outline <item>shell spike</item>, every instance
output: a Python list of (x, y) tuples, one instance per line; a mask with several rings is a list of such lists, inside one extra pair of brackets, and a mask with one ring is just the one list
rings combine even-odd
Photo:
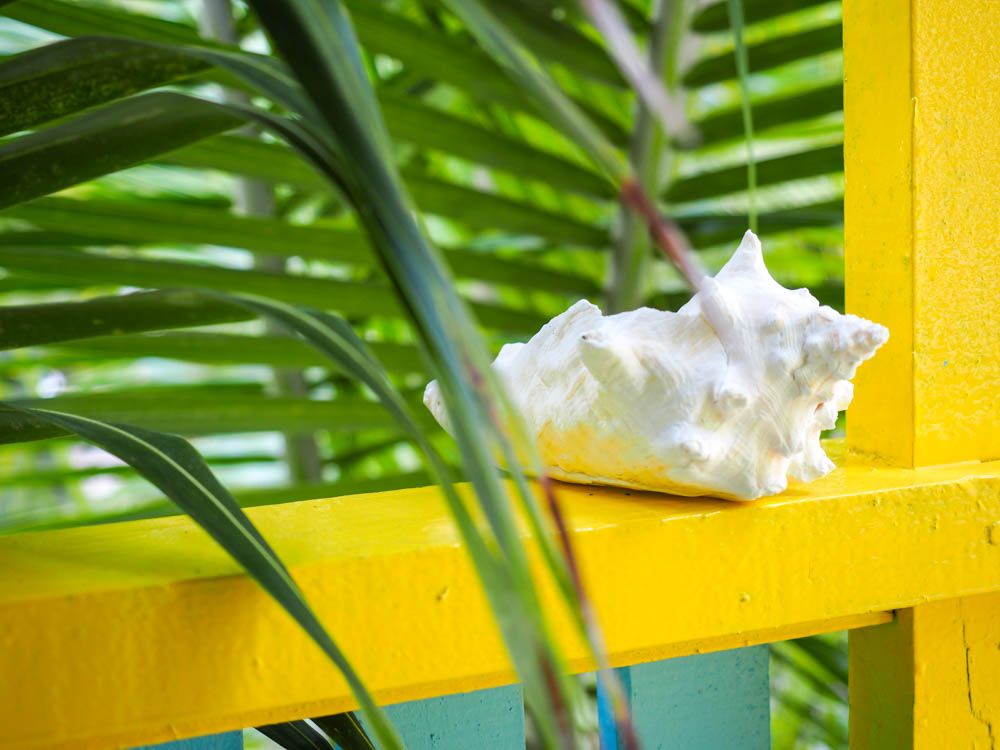
[(757, 256), (762, 256), (762, 245), (759, 238), (751, 229), (747, 229), (743, 236), (740, 244), (737, 249), (736, 254), (745, 253), (751, 253)]
[(765, 277), (770, 279), (770, 275), (767, 270), (763, 260), (762, 246), (758, 236), (748, 229), (744, 235), (740, 244), (736, 251), (716, 277), (721, 280), (736, 274), (747, 274)]

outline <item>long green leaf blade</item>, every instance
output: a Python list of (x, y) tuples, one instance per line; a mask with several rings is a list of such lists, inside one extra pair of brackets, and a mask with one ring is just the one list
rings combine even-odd
[[(383, 5), (362, 0), (353, 0), (349, 5), (352, 19), (357, 28), (358, 36), (367, 48), (398, 57), (404, 63), (434, 79), (449, 83), (476, 97), (488, 102), (497, 102), (516, 110), (525, 111), (545, 118), (546, 113), (542, 103), (524, 96), (524, 91), (506, 77), (487, 55), (455, 38), (425, 26), (419, 26), (397, 14), (392, 13)], [(627, 139), (619, 123), (583, 102), (575, 102), (608, 138), (618, 144)]]
[(0, 306), (0, 350), (53, 343), (109, 334), (123, 334), (238, 321), (253, 317), (243, 309), (191, 291), (169, 290), (100, 297), (82, 301)]
[(234, 128), (243, 123), (240, 119), (208, 103), (165, 92), (142, 95), (110, 104), (59, 124), (0, 145), (0, 172), (6, 176), (0, 183), (0, 208), (29, 200), (145, 161), (157, 155), (210, 135)]
[(311, 720), (321, 729), (341, 748), (357, 748), (357, 750), (376, 750), (354, 713), (349, 712), (340, 714), (315, 718)]
[(217, 480), (197, 452), (183, 438), (126, 425), (112, 424), (64, 413), (35, 409), (33, 415), (74, 433), (106, 450), (132, 466), (180, 507), (241, 565), (298, 623), (343, 673), (355, 696), (378, 728), (380, 736), (389, 749), (403, 747), (401, 742), (381, 710), (376, 705), (344, 655), (329, 636), (280, 560), (229, 493)]
[(115, 244), (153, 245), (164, 243), (210, 244), (243, 249), (275, 256), (298, 256), (359, 265), (370, 265), (374, 260), (369, 244), (362, 234), (356, 231), (296, 225), (277, 219), (236, 215), (225, 210), (169, 201), (150, 200), (76, 199), (57, 197), (47, 197), (9, 208), (4, 215), (29, 221), (40, 228), (54, 229), (71, 227), (78, 238), (74, 244), (100, 245)]
[(464, 22), (491, 56), (505, 67), (512, 79), (527, 87), (525, 92), (534, 100), (536, 106), (576, 141), (605, 173), (618, 181), (627, 174), (627, 167), (621, 154), (602, 134), (588, 117), (540, 68), (537, 62), (477, 0), (442, 0), (454, 14)]
[(2, 14), (21, 22), (65, 36), (77, 37), (85, 35), (112, 34), (154, 42), (177, 43), (197, 43), (202, 41), (192, 26), (111, 7), (84, 2), (64, 2), (60, 0), (19, 0), (3, 10)]
[[(537, 235), (555, 241), (569, 242), (589, 246), (600, 246), (608, 241), (607, 232), (571, 217), (498, 195), (433, 178), (416, 169), (404, 170), (404, 176), (418, 206), (425, 212), (451, 218), (479, 230), (501, 228), (514, 232)], [(224, 136), (203, 141), (157, 159), (160, 163), (197, 168), (213, 168), (279, 183), (288, 183), (305, 189), (322, 190), (326, 185), (321, 177), (301, 162), (291, 150), (278, 144), (265, 143), (235, 136)]]
[[(804, 119), (818, 117), (841, 111), (843, 107), (843, 83), (838, 81), (832, 84), (793, 93), (784, 93), (763, 99), (752, 99), (754, 127), (759, 130), (788, 125)], [(744, 131), (742, 101), (740, 106), (711, 112), (694, 123), (701, 136), (701, 146), (709, 145), (742, 135)]]
[[(29, 221), (40, 228), (57, 230), (71, 225), (75, 234), (52, 235), (50, 245), (103, 246), (129, 243), (136, 246), (175, 243), (212, 244), (243, 249), (278, 257), (299, 257), (351, 264), (367, 268), (377, 262), (368, 240), (357, 230), (297, 225), (278, 219), (234, 215), (226, 210), (159, 200), (136, 200), (132, 201), (46, 197), (8, 208), (5, 215)], [(599, 294), (600, 288), (592, 278), (573, 273), (548, 269), (538, 264), (500, 257), (494, 254), (456, 249), (445, 251), (445, 256), (456, 275), (495, 283), (588, 295)], [(524, 213), (519, 206), (494, 201), (474, 210), (483, 215), (480, 222), (488, 222), (487, 208), (510, 209), (511, 223), (527, 228), (549, 231), (549, 216)], [(564, 227), (552, 227), (554, 232), (596, 242), (603, 235), (582, 224), (567, 222)], [(467, 192), (433, 186), (441, 192), (441, 201), (461, 202)], [(19, 238), (27, 244), (43, 245), (27, 232), (0, 242), (16, 247)], [(291, 165), (302, 167), (301, 163), (286, 149), (282, 155)], [(218, 142), (214, 139), (207, 139), (205, 146)]]
[[(234, 364), (257, 363), (280, 367), (302, 369), (324, 363), (323, 358), (307, 346), (293, 338), (281, 336), (256, 336), (202, 332), (166, 332), (162, 333), (99, 337), (65, 343), (52, 348), (55, 353), (65, 353), (61, 361), (70, 362), (76, 359), (93, 357), (101, 359), (121, 358), (156, 357), (208, 364)], [(382, 342), (366, 342), (376, 357), (391, 372), (423, 372), (423, 364), (416, 348), (411, 345)]]
[[(828, 2), (830, 0), (744, 0), (745, 22), (753, 23)], [(690, 24), (692, 29), (699, 32), (722, 31), (729, 28), (730, 20), (727, 4), (728, 0), (723, 0), (702, 7), (693, 17)]]
[[(522, 679), (529, 705), (534, 705), (542, 733), (554, 743), (559, 733), (553, 717), (560, 703), (549, 694), (555, 678), (566, 701), (576, 699), (545, 631), (522, 544), (504, 488), (493, 469), (494, 454), (489, 440), (504, 440), (503, 432), (490, 421), (490, 408), (483, 389), (469, 389), (469, 377), (493, 388), (487, 357), (465, 307), (456, 292), (442, 261), (413, 219), (413, 209), (391, 161), (384, 154), (385, 127), (380, 117), (368, 118), (363, 106), (369, 81), (349, 65), (325, 65), (325, 55), (317, 48), (358, 47), (352, 33), (338, 33), (343, 15), (338, 2), (319, 6), (300, 0), (278, 5), (258, 0), (252, 4), (275, 45), (307, 86), (329, 132), (337, 138), (337, 149), (352, 155), (331, 169), (331, 178), (341, 182), (399, 291), (430, 354), (450, 409), (467, 470), (505, 565), (490, 564), (491, 553), (476, 554), (476, 545), (483, 546), (476, 529), (463, 536), (474, 556)], [(508, 455), (508, 465), (517, 472), (517, 458)], [(451, 504), (454, 513), (463, 511), (462, 503)], [(324, 14), (334, 14), (338, 23), (329, 23)]]
[[(305, 721), (300, 720), (285, 723), (259, 726), (255, 729), (286, 750), (333, 750), (333, 746), (328, 740)], [(342, 748), (344, 750), (351, 750), (350, 746)]]
[[(366, 429), (395, 427), (396, 422), (379, 403), (344, 396), (328, 401), (289, 397), (265, 396), (255, 393), (228, 393), (223, 389), (193, 386), (184, 388), (156, 387), (140, 390), (120, 390), (79, 394), (68, 394), (46, 399), (30, 399), (10, 401), (18, 406), (69, 411), (86, 417), (133, 423), (148, 429), (181, 433), (190, 436), (279, 431), (300, 433), (326, 429), (351, 433)], [(8, 412), (0, 412), (0, 444), (50, 438), (53, 433), (43, 420), (33, 422)], [(421, 413), (421, 429), (434, 429), (434, 421)]]
[[(11, 272), (37, 278), (155, 288), (160, 286), (183, 287), (243, 292), (321, 308), (337, 310), (348, 315), (399, 315), (402, 311), (391, 289), (384, 284), (349, 282), (333, 279), (163, 261), (115, 257), (68, 250), (9, 248), (0, 246), (0, 266)], [(534, 332), (545, 322), (544, 316), (536, 312), (519, 310), (486, 303), (473, 305), (484, 325), (514, 332)]]
[[(750, 72), (757, 72), (801, 59), (840, 49), (843, 35), (841, 24), (837, 23), (757, 43), (748, 47)], [(737, 66), (731, 51), (698, 60), (682, 77), (682, 83), (689, 88), (699, 87), (733, 78), (738, 75)]]
[[(841, 144), (823, 146), (791, 154), (757, 161), (757, 185), (761, 186), (843, 171), (843, 148)], [(742, 164), (697, 174), (675, 181), (666, 192), (665, 199), (676, 203), (714, 197), (746, 189), (746, 166)]]
[(547, 62), (561, 64), (574, 71), (595, 80), (615, 87), (624, 88), (625, 83), (618, 69), (609, 58), (603, 48), (574, 25), (563, 20), (556, 20), (549, 9), (540, 8), (531, 3), (512, 2), (508, 0), (487, 0), (488, 8), (536, 55)]
[(108, 40), (97, 38), (81, 38), (58, 42), (11, 57), (0, 63), (0, 136), (29, 128), (77, 112), (81, 110), (201, 72), (208, 67), (206, 63), (178, 54), (123, 42), (109, 44)]

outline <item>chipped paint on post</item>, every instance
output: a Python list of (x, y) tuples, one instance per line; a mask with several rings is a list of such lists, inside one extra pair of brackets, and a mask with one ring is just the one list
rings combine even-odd
[(991, 750), (1000, 746), (1000, 594), (993, 593), (932, 603), (901, 611), (895, 623), (853, 631), (849, 635), (850, 750)]

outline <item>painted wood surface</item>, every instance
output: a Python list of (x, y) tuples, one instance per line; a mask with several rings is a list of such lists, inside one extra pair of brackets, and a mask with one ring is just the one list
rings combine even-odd
[[(648, 750), (770, 750), (769, 673), (769, 653), (766, 645), (668, 659), (618, 669), (632, 710), (634, 724), (642, 745)], [(619, 750), (619, 743), (603, 691), (599, 686), (601, 750)]]
[(899, 612), (897, 622), (851, 632), (849, 645), (850, 748), (854, 750), (990, 750), (1000, 746), (1000, 594), (993, 593), (926, 604)]
[(243, 750), (243, 731), (233, 731), (219, 734), (173, 741), (151, 745), (147, 745), (134, 748), (134, 750)]
[(848, 413), (848, 436), (853, 449), (904, 466), (926, 466), (966, 460), (1000, 459), (1000, 430), (995, 429), (1000, 403), (1000, 253), (996, 252), (1000, 215), (1000, 17), (996, 0), (844, 0), (845, 132), (845, 241), (847, 310), (888, 326), (892, 335), (886, 347), (857, 371), (855, 401)]
[[(833, 450), (841, 468), (819, 481), (752, 504), (668, 497), (609, 489), (559, 486), (567, 522), (615, 666), (884, 621), (887, 609), (1000, 588), (999, 538), (989, 532), (1000, 520), (1000, 464), (972, 464), (916, 471), (847, 463)], [(128, 747), (356, 708), (342, 678), (290, 619), (204, 534), (181, 517), (22, 535), (0, 539), (0, 674), (18, 674), (18, 682), (0, 681), (0, 703), (10, 717), (0, 738), (3, 749)], [(516, 682), (478, 580), (436, 489), (418, 489), (249, 509), (249, 515), (282, 556), (318, 613), (382, 704), (391, 704)], [(542, 604), (553, 613), (552, 629), (577, 672), (594, 669), (550, 588)], [(170, 675), (170, 680), (149, 680), (151, 674)]]
[[(1000, 256), (995, 250), (1000, 214), (1000, 14), (995, 0), (844, 0), (846, 237), (847, 308), (889, 326), (892, 338), (882, 352), (858, 371), (855, 402), (848, 415), (848, 438), (852, 451), (905, 467), (1000, 458), (1000, 432), (996, 428), (1000, 399)], [(900, 610), (895, 623), (850, 633), (850, 737), (852, 750), (973, 750), (1000, 747), (1000, 595), (995, 593), (922, 603)], [(957, 520), (944, 521), (930, 508), (920, 508), (928, 522), (946, 534)], [(1000, 515), (982, 531), (986, 543), (1000, 548)], [(960, 483), (948, 489), (958, 504), (968, 488)]]
[(387, 714), (400, 733), (408, 750), (522, 750), (525, 746), (525, 727), (522, 690), (519, 684), (403, 703), (387, 707)]

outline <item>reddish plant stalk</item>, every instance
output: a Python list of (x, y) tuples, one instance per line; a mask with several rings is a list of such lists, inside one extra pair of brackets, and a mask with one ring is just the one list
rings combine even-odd
[(573, 732), (569, 719), (569, 713), (561, 698), (561, 693), (556, 675), (553, 670), (551, 662), (541, 652), (539, 659), (549, 691), (555, 704), (557, 721), (564, 747), (571, 748), (575, 747)]
[[(640, 745), (620, 683), (611, 673), (606, 660), (604, 644), (593, 606), (585, 591), (569, 533), (557, 499), (551, 478), (546, 473), (537, 477), (546, 499), (549, 511), (554, 521), (590, 642), (595, 650), (601, 678), (608, 691), (615, 722), (621, 733), (627, 750), (639, 750)], [(705, 273), (688, 247), (685, 239), (676, 225), (661, 214), (637, 180), (630, 177), (621, 182), (621, 200), (643, 219), (654, 242), (673, 264), (694, 292), (700, 291), (704, 285)], [(718, 331), (721, 322), (710, 303), (707, 313)]]
[(588, 637), (595, 651), (595, 657), (598, 661), (599, 675), (608, 690), (616, 725), (622, 732), (627, 750), (640, 750), (641, 747), (631, 718), (631, 713), (619, 682), (610, 671), (610, 666), (607, 662), (603, 640), (594, 609), (584, 587), (566, 523), (558, 502), (552, 480), (546, 473), (537, 478), (546, 499), (549, 511), (555, 524), (563, 552), (580, 607)]
[[(549, 512), (555, 525), (573, 588), (577, 598), (588, 639), (594, 651), (599, 671), (598, 679), (602, 680), (609, 696), (616, 727), (620, 730), (626, 750), (642, 750), (632, 720), (631, 713), (620, 682), (612, 672), (608, 663), (603, 638), (592, 603), (586, 593), (579, 567), (565, 520), (559, 504), (551, 477), (543, 471), (536, 477), (546, 499)], [(566, 706), (563, 704), (552, 665), (542, 652), (539, 659), (555, 705), (556, 717), (563, 741), (572, 748), (572, 731)], [(503, 426), (491, 400), (487, 397), (485, 383), (482, 373), (471, 362), (465, 362), (466, 370), (471, 382), (486, 404), (489, 416), (496, 430), (503, 431)]]
[(717, 293), (712, 292), (708, 277), (690, 248), (681, 230), (671, 221), (660, 213), (647, 193), (634, 178), (626, 178), (621, 184), (621, 200), (632, 208), (642, 217), (655, 244), (673, 264), (690, 287), (695, 293), (706, 291), (700, 298), (702, 314), (717, 335), (729, 361), (740, 358), (742, 349), (739, 339), (735, 336), (731, 320)]
[(629, 177), (622, 182), (620, 191), (623, 202), (634, 210), (645, 222), (651, 237), (657, 246), (675, 266), (693, 291), (697, 292), (701, 290), (705, 273), (687, 246), (687, 242), (675, 224), (661, 214), (645, 191), (635, 178)]
[[(552, 663), (545, 651), (539, 648), (538, 657), (553, 704), (563, 746), (571, 750), (575, 745), (569, 711), (562, 699), (562, 695)], [(465, 366), (469, 378), (485, 405), (494, 429), (501, 435), (504, 431), (504, 426), (486, 390), (486, 384), (483, 375), (477, 367), (467, 360)], [(574, 581), (578, 580), (575, 558), (568, 554), (567, 563)], [(558, 524), (561, 531), (561, 539), (566, 530), (560, 514)], [(544, 474), (540, 479), (544, 484), (552, 481)]]

